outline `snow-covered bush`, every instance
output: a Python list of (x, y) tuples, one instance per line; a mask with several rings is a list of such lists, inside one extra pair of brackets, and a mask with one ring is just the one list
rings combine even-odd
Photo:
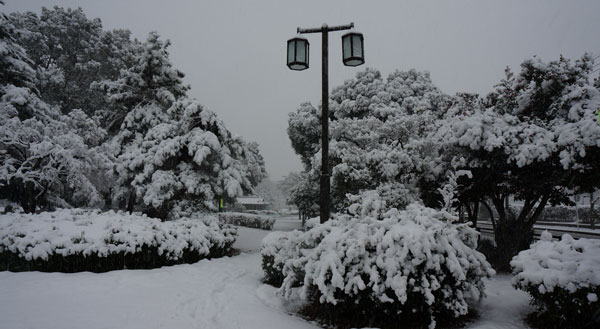
[(228, 212), (224, 213), (219, 213), (218, 217), (222, 223), (235, 225), (267, 230), (271, 230), (275, 222), (275, 219), (267, 216), (243, 213), (233, 212)]
[(287, 259), (288, 260), (298, 258), (300, 254), (299, 242), (303, 232), (296, 231), (283, 232), (279, 231), (268, 234), (262, 241), (261, 251), (262, 263), (262, 267), (265, 274), (264, 281), (273, 285), (280, 286), (283, 282), (283, 267)]
[(247, 210), (247, 213), (259, 215), (279, 215), (279, 212), (274, 210)]
[(594, 315), (600, 308), (600, 240), (582, 239), (575, 240), (569, 234), (564, 234), (560, 241), (552, 241), (552, 235), (546, 231), (542, 233), (541, 240), (532, 244), (530, 249), (522, 251), (510, 261), (514, 274), (513, 285), (517, 288), (525, 291), (531, 295), (533, 303), (538, 309), (536, 316), (538, 321), (546, 321), (559, 328), (583, 328), (591, 322)]
[(297, 237), (290, 235), (269, 235), (263, 242), (263, 263), (266, 256), (272, 255), (275, 270), (283, 262), (282, 271), (284, 279), (281, 291), (287, 298), (293, 295), (294, 287), (300, 286), (300, 294), (323, 321), (331, 323), (351, 320), (353, 325), (388, 325), (392, 323), (416, 327), (424, 326), (435, 327), (436, 322), (451, 321), (468, 313), (470, 304), (484, 295), (483, 278), (493, 275), (493, 270), (483, 255), (475, 250), (478, 232), (464, 224), (453, 224), (450, 214), (415, 204), (409, 205), (406, 210), (390, 209), (372, 193), (363, 194), (362, 200), (349, 207), (349, 214), (340, 214), (323, 224), (318, 225)]
[(310, 218), (305, 221), (304, 228), (302, 229), (306, 230), (304, 231), (309, 230), (320, 224), (320, 218), (318, 217), (312, 217), (314, 218)]
[(79, 271), (93, 271), (98, 272), (126, 268), (151, 268), (174, 264), (195, 262), (203, 258), (218, 257), (227, 253), (235, 240), (236, 230), (228, 226), (220, 226), (216, 217), (210, 216), (195, 218), (185, 218), (165, 222), (139, 214), (130, 214), (122, 212), (76, 209), (61, 209), (54, 212), (45, 212), (38, 214), (10, 214), (0, 215), (0, 269), (13, 271), (30, 270), (74, 272)]

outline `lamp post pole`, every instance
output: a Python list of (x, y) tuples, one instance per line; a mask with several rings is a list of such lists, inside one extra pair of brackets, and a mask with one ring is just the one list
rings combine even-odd
[(354, 22), (347, 25), (329, 27), (325, 24), (320, 28), (312, 28), (304, 29), (299, 27), (296, 31), (300, 34), (317, 33), (322, 33), (322, 93), (321, 116), (321, 156), (320, 189), (320, 223), (324, 223), (329, 219), (330, 213), (330, 187), (329, 152), (329, 148), (328, 119), (329, 115), (328, 102), (329, 95), (328, 86), (328, 32), (352, 29), (354, 26)]

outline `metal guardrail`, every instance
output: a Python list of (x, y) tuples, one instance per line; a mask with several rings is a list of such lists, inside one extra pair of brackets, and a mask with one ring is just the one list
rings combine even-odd
[[(582, 225), (578, 228), (572, 226), (572, 223), (567, 223), (570, 225), (564, 225), (565, 223), (541, 222), (534, 225), (534, 239), (538, 240), (543, 231), (548, 230), (554, 238), (559, 238), (564, 234), (569, 234), (574, 238), (581, 238), (600, 239), (600, 229), (593, 230)], [(477, 230), (485, 236), (492, 237), (494, 236), (492, 223), (488, 221), (477, 221)], [(556, 225), (558, 224), (564, 224), (562, 225)]]

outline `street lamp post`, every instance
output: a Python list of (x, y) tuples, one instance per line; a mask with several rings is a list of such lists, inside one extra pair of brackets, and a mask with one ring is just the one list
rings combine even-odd
[[(322, 37), (322, 95), (321, 118), (321, 153), (322, 157), (321, 162), (320, 189), (320, 222), (323, 223), (329, 219), (330, 211), (330, 173), (328, 161), (329, 155), (329, 145), (328, 122), (329, 113), (328, 104), (329, 95), (328, 86), (328, 34), (331, 32), (353, 29), (355, 23), (351, 23), (347, 25), (329, 27), (325, 24), (319, 28), (307, 28), (305, 29), (298, 27), (297, 34), (321, 33)], [(363, 38), (362, 34), (355, 32), (346, 33), (342, 38), (342, 43), (343, 59), (344, 65), (351, 66), (357, 66), (364, 63), (364, 57)], [(288, 40), (287, 55), (287, 64), (290, 69), (295, 70), (303, 70), (308, 68), (308, 54), (309, 44), (307, 39), (297, 37), (292, 39)]]

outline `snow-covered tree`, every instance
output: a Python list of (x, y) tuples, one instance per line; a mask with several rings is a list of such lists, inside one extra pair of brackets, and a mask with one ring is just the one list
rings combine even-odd
[(260, 152), (259, 144), (255, 142), (251, 142), (249, 143), (244, 143), (246, 147), (244, 151), (244, 164), (248, 169), (249, 173), (248, 177), (252, 186), (256, 186), (259, 184), (268, 176), (266, 171), (264, 158)]
[[(0, 75), (2, 79), (0, 86), (0, 193), (2, 197), (18, 202), (26, 212), (35, 212), (38, 207), (49, 207), (55, 205), (67, 206), (73, 204), (80, 205), (98, 203), (100, 199), (95, 188), (86, 175), (92, 165), (89, 150), (81, 137), (71, 131), (58, 111), (41, 100), (35, 86), (36, 79), (30, 60), (24, 50), (14, 39), (15, 28), (3, 13), (0, 17)], [(75, 193), (67, 193), (68, 189), (76, 189)]]
[(296, 183), (290, 191), (289, 202), (297, 206), (301, 217), (304, 219), (318, 215), (319, 209), (319, 182), (318, 177), (312, 176), (314, 177), (308, 176), (312, 173), (303, 172)]
[[(426, 206), (437, 208), (442, 204), (446, 205), (447, 197), (443, 196), (448, 190), (447, 186), (452, 186), (454, 200), (451, 204), (453, 208), (458, 210), (460, 221), (470, 221), (476, 227), (479, 214), (479, 209), (481, 197), (479, 191), (465, 186), (466, 175), (453, 176), (457, 173), (449, 166), (448, 160), (455, 156), (460, 156), (460, 152), (454, 149), (441, 147), (436, 140), (426, 136), (415, 143), (419, 160), (418, 161), (424, 164), (424, 169), (418, 175), (418, 185), (421, 199)], [(434, 124), (435, 128), (431, 130), (430, 134), (436, 131), (448, 120), (452, 120), (457, 116), (471, 115), (476, 111), (481, 109), (483, 101), (478, 94), (460, 92), (450, 98), (450, 104), (446, 112)]]
[(111, 126), (121, 127), (123, 121), (130, 111), (154, 104), (163, 108), (168, 108), (179, 98), (186, 96), (189, 86), (184, 84), (182, 80), (184, 76), (183, 72), (175, 69), (169, 59), (167, 48), (171, 45), (169, 40), (161, 41), (157, 32), (151, 32), (139, 51), (136, 55), (131, 66), (121, 72), (119, 78), (115, 80), (106, 80), (96, 85), (108, 94), (110, 102), (118, 108)]
[[(486, 97), (483, 106), (445, 119), (434, 135), (441, 152), (447, 152), (447, 159), (455, 169), (467, 169), (473, 174), (464, 187), (467, 194), (477, 195), (492, 215), (497, 247), (505, 253), (503, 263), (508, 264), (508, 260), (519, 251), (528, 247), (533, 235), (532, 227), (547, 204), (569, 203), (569, 196), (580, 187), (600, 186), (600, 126), (596, 120), (595, 112), (600, 106), (600, 90), (594, 87), (591, 75), (593, 64), (592, 56), (586, 55), (575, 62), (564, 58), (546, 63), (535, 57), (522, 63), (520, 72), (516, 75), (507, 69), (505, 79)], [(513, 213), (507, 202), (509, 197), (523, 201), (524, 207), (517, 213)]]
[(254, 193), (259, 196), (263, 198), (269, 204), (271, 209), (276, 210), (280, 210), (285, 207), (286, 201), (285, 194), (280, 189), (279, 185), (267, 178), (259, 183), (254, 189)]
[[(417, 146), (413, 144), (433, 128), (436, 118), (442, 115), (450, 103), (450, 98), (434, 86), (428, 73), (415, 71), (395, 71), (384, 80), (379, 71), (368, 69), (332, 91), (330, 103), (330, 164), (332, 172), (332, 191), (334, 207), (338, 208), (342, 207), (348, 193), (355, 194), (362, 190), (383, 188), (391, 193), (382, 193), (394, 199), (387, 200), (397, 207), (402, 207), (415, 199), (418, 192), (416, 187), (418, 174), (427, 165), (417, 151)], [(288, 133), (295, 150), (301, 157), (309, 172), (306, 177), (315, 179), (320, 173), (320, 138), (319, 112), (309, 104), (302, 104), (296, 112), (290, 114)]]
[(320, 114), (312, 104), (307, 102), (300, 105), (300, 106), (296, 111), (289, 114), (287, 133), (290, 139), (292, 146), (301, 159), (306, 168), (311, 167), (311, 158), (320, 149), (319, 145), (320, 139)]
[(214, 209), (214, 201), (220, 198), (232, 199), (251, 189), (265, 177), (264, 162), (256, 144), (249, 144), (229, 131), (213, 112), (206, 109), (195, 101), (186, 98), (186, 92), (190, 88), (182, 83), (183, 73), (173, 67), (169, 59), (167, 49), (169, 42), (161, 41), (157, 33), (151, 33), (132, 67), (123, 71), (121, 77), (115, 81), (106, 83), (105, 88), (112, 102), (120, 107), (124, 116), (120, 131), (113, 141), (115, 146), (117, 186), (114, 197), (122, 206), (126, 203), (126, 208), (131, 211), (136, 205), (151, 216), (166, 219), (200, 209)]
[(106, 128), (112, 122), (115, 110), (105, 98), (104, 93), (94, 86), (100, 81), (117, 79), (120, 71), (130, 65), (132, 56), (136, 50), (137, 43), (130, 40), (130, 31), (124, 30), (104, 31), (100, 19), (89, 19), (81, 9), (66, 9), (59, 7), (43, 8), (39, 16), (34, 12), (13, 13), (8, 17), (16, 27), (15, 36), (20, 44), (24, 47), (32, 61), (32, 66), (36, 74), (36, 86), (40, 93), (40, 98), (48, 104), (59, 107), (63, 114), (75, 109), (82, 109), (89, 117), (98, 117)]
[(290, 199), (291, 193), (294, 188), (302, 179), (302, 174), (299, 172), (291, 172), (277, 183), (279, 189), (284, 195), (287, 204), (293, 204)]

